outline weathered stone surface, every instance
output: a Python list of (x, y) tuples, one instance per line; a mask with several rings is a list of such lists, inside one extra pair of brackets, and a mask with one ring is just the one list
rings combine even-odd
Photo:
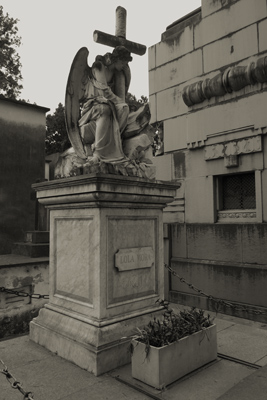
[[(202, 6), (202, 20), (195, 30), (195, 44), (196, 48), (200, 47), (214, 41), (217, 41), (223, 37), (227, 36), (231, 32), (238, 31), (258, 21), (267, 16), (266, 0), (259, 0), (257, 3), (257, 7), (255, 7), (255, 3), (248, 0), (236, 1), (228, 0), (228, 3), (224, 2), (211, 0), (204, 0)], [(204, 18), (207, 14), (211, 14), (208, 17)]]
[(156, 68), (161, 65), (181, 57), (182, 56), (193, 51), (194, 49), (194, 30), (192, 26), (188, 26), (176, 34), (175, 34), (169, 39), (164, 40), (156, 45), (156, 59), (155, 66)]
[[(49, 261), (47, 257), (37, 259), (19, 255), (9, 254), (0, 256), (0, 287), (4, 287), (12, 290), (35, 294), (42, 294), (47, 295), (49, 291)], [(4, 292), (0, 292), (0, 338), (8, 336), (21, 334), (29, 331), (29, 323), (33, 317), (37, 316), (39, 310), (48, 301), (43, 299), (31, 299), (28, 297), (17, 297), (11, 294)]]
[(148, 67), (149, 71), (152, 69), (154, 69), (156, 65), (156, 45), (149, 47), (148, 52)]
[[(264, 201), (262, 205), (263, 205), (263, 222), (267, 222), (267, 202)], [(263, 199), (267, 198), (267, 185), (263, 185), (262, 188), (262, 197)], [(267, 176), (267, 170), (263, 170), (265, 171), (262, 171), (262, 181), (265, 182), (266, 182)]]
[[(203, 48), (203, 52), (204, 72), (206, 73), (217, 69), (230, 64), (237, 62), (242, 59), (249, 57), (258, 53), (258, 43), (257, 39), (258, 35), (257, 30), (257, 25), (256, 24), (247, 27), (242, 30), (235, 33), (230, 37), (226, 37), (220, 40), (207, 45)], [(243, 43), (247, 43), (244, 47)], [(216, 54), (216, 57), (213, 55)]]
[[(265, 251), (258, 248), (263, 246), (262, 222), (267, 222), (267, 191), (265, 183), (267, 178), (266, 168), (267, 162), (266, 66), (267, 4), (265, 0), (260, 0), (255, 9), (255, 3), (248, 0), (203, 0), (198, 22), (193, 23), (194, 49), (175, 61), (171, 58), (179, 49), (172, 49), (170, 45), (175, 43), (175, 34), (184, 29), (183, 23), (174, 23), (169, 31), (169, 41), (165, 43), (167, 36), (163, 34), (161, 43), (154, 46), (153, 53), (155, 57), (160, 48), (165, 62), (161, 67), (150, 69), (151, 96), (156, 104), (156, 118), (164, 123), (164, 158), (158, 160), (157, 167), (166, 166), (165, 157), (177, 152), (182, 153), (185, 160), (179, 159), (176, 164), (177, 168), (175, 176), (172, 165), (172, 178), (182, 179), (184, 190), (184, 203), (181, 197), (165, 208), (170, 223), (177, 222), (178, 214), (184, 214), (184, 220), (180, 220), (186, 228), (176, 240), (173, 239), (173, 255), (186, 260), (173, 261), (178, 274), (208, 293), (220, 298), (236, 301), (238, 305), (245, 304), (266, 308), (266, 296), (263, 287), (266, 282), (266, 266), (263, 262)], [(250, 210), (229, 210), (222, 210), (223, 194), (221, 190), (222, 176), (249, 173), (255, 176), (256, 206)], [(173, 277), (171, 283), (175, 289), (169, 293), (173, 300), (182, 304), (212, 307), (212, 302), (199, 295)], [(186, 71), (187, 62), (198, 49), (202, 51), (202, 56), (194, 61), (203, 66), (203, 71), (198, 73), (196, 69), (190, 78)], [(234, 311), (225, 306), (221, 311), (246, 318), (264, 320), (265, 315), (257, 316), (256, 312)], [(180, 94), (186, 86), (190, 88), (188, 108), (182, 107)], [(183, 80), (179, 82), (172, 74), (171, 66), (175, 67)], [(242, 188), (231, 187), (232, 196), (238, 196)], [(176, 205), (181, 210), (184, 205), (184, 211), (171, 214)], [(161, 74), (167, 75), (160, 85), (156, 81), (161, 79)], [(246, 235), (243, 229), (244, 225), (251, 226)], [(192, 33), (187, 32), (189, 42)], [(249, 188), (255, 183), (253, 179)]]
[[(35, 341), (61, 356), (98, 375), (130, 361), (130, 355), (128, 351), (129, 339), (120, 339), (134, 333), (135, 328), (151, 318), (151, 314), (160, 310), (154, 301), (164, 295), (162, 208), (173, 199), (177, 185), (149, 181), (145, 179), (103, 174), (91, 175), (57, 180), (34, 185), (38, 199), (50, 209), (50, 227), (51, 231), (50, 252), (50, 290), (49, 303), (31, 324), (31, 338)], [(124, 268), (125, 262), (118, 261), (118, 255), (129, 254), (129, 249), (137, 258), (134, 268)]]
[[(106, 174), (119, 175), (144, 178), (150, 180), (155, 180), (156, 168), (154, 165), (148, 164), (145, 162), (137, 163), (134, 161), (129, 163), (126, 165), (100, 163), (96, 165), (86, 165), (82, 167), (83, 174), (99, 173)], [(147, 152), (151, 152), (151, 148), (146, 151)], [(139, 151), (145, 153), (143, 150)]]
[[(213, 13), (220, 10), (223, 6), (221, 1), (208, 0), (204, 0), (203, 2), (202, 0), (202, 8), (201, 6), (202, 17), (204, 18)], [(225, 4), (229, 5), (234, 0), (226, 0)]]
[(173, 118), (186, 113), (188, 109), (183, 100), (182, 95), (184, 84), (182, 84), (162, 91), (158, 93), (156, 97), (157, 105), (157, 112), (158, 120), (160, 121), (168, 119)]
[(193, 29), (200, 22), (201, 18), (201, 7), (198, 7), (198, 8), (194, 10), (188, 14), (183, 17), (182, 17), (175, 21), (167, 27), (165, 32), (162, 33), (161, 40), (164, 41), (169, 41), (173, 40), (175, 38), (179, 38), (180, 34), (188, 28)]
[[(264, 106), (267, 96), (266, 92), (257, 93), (257, 96), (244, 97), (237, 102), (228, 102), (212, 107), (202, 109), (197, 112), (191, 114), (189, 119), (185, 115), (183, 118), (187, 123), (185, 127), (187, 134), (187, 143), (199, 141), (207, 139), (207, 136), (227, 132), (230, 134), (230, 132), (236, 129), (246, 128), (252, 126), (256, 129), (261, 126), (267, 126), (267, 116), (264, 110)], [(216, 138), (217, 143), (220, 142), (219, 135)], [(168, 146), (168, 142), (165, 141), (165, 145)], [(169, 137), (166, 134), (165, 137)]]
[(186, 134), (188, 128), (187, 127), (187, 120), (186, 116), (181, 116), (176, 118), (165, 120), (164, 122), (164, 150), (167, 152), (183, 149), (187, 148), (187, 142), (186, 144), (187, 139)]
[(171, 343), (165, 346), (159, 347), (151, 346), (147, 355), (146, 343), (142, 343), (137, 340), (132, 341), (133, 348), (132, 363), (132, 376), (137, 379), (155, 388), (160, 389), (170, 384), (193, 371), (214, 360), (217, 358), (217, 339), (216, 324), (205, 329), (205, 334), (201, 330), (193, 334)]
[(170, 154), (163, 154), (162, 156), (156, 157), (154, 159), (154, 164), (156, 168), (156, 179), (158, 180), (167, 181), (171, 181), (172, 179), (172, 155)]
[(266, 40), (267, 32), (267, 21), (266, 19), (258, 23), (259, 31), (259, 52), (266, 51), (267, 49), (267, 44), (265, 38)]
[(38, 201), (47, 206), (55, 204), (68, 203), (75, 203), (88, 202), (88, 206), (92, 205), (105, 206), (110, 202), (112, 207), (112, 202), (127, 203), (133, 205), (138, 202), (138, 208), (147, 208), (148, 205), (152, 204), (158, 208), (163, 208), (168, 202), (172, 201), (172, 197), (176, 189), (181, 185), (174, 183), (164, 183), (156, 181), (151, 182), (141, 178), (110, 175), (97, 173), (95, 174), (86, 175), (51, 181), (32, 185), (37, 192)]
[[(188, 179), (186, 186), (185, 215), (185, 222), (190, 223), (196, 222), (201, 223), (207, 222), (211, 223), (215, 223), (214, 201), (212, 196), (206, 196), (206, 193), (213, 193), (214, 188), (213, 175), (209, 176), (204, 176)], [(196, 192), (198, 193), (197, 197), (198, 201), (195, 201)], [(198, 244), (198, 245), (202, 246), (204, 252), (205, 246)]]
[(185, 55), (151, 71), (149, 75), (149, 90), (151, 95), (165, 89), (172, 87), (178, 84), (191, 79), (202, 74), (203, 73), (202, 66), (202, 50), (198, 50)]
[[(223, 262), (219, 262), (206, 260), (186, 259), (174, 259), (172, 263), (172, 268), (188, 282), (197, 282), (197, 287), (217, 299), (224, 299), (234, 303), (237, 302), (237, 306), (249, 306), (251, 310), (259, 309), (260, 303), (262, 311), (266, 313), (266, 295), (264, 298), (264, 283), (266, 280), (266, 268), (258, 267), (255, 268), (248, 264), (241, 265), (231, 261)], [(179, 299), (179, 294), (181, 294), (180, 300), (183, 301), (179, 304), (187, 304), (184, 302), (186, 295), (190, 295), (191, 304), (199, 308), (205, 307), (210, 310), (215, 308), (216, 304), (204, 297), (200, 297), (196, 296), (196, 292), (188, 287), (177, 279), (173, 279), (172, 294), (178, 294), (176, 301)], [(256, 320), (257, 316), (250, 313), (236, 311), (222, 306), (219, 312), (242, 316), (243, 318)], [(261, 320), (264, 321), (265, 316), (261, 314)], [(185, 298), (182, 300), (184, 294)]]

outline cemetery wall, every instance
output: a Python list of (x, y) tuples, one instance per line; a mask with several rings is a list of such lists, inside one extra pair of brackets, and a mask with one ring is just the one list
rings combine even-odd
[(12, 243), (22, 240), (26, 231), (30, 231), (35, 229), (35, 221), (36, 203), (30, 186), (38, 180), (43, 180), (45, 171), (45, 113), (50, 109), (27, 103), (1, 98), (0, 101), (0, 154), (1, 164), (0, 187), (0, 254), (7, 254), (11, 252)]
[[(174, 202), (165, 209), (165, 222), (173, 224), (171, 264), (196, 285), (204, 286), (207, 292), (232, 301), (267, 307), (263, 286), (267, 284), (267, 267), (265, 250), (267, 246), (267, 117), (266, 109), (267, 95), (267, 4), (265, 0), (257, 0), (257, 7), (252, 0), (202, 0), (202, 7), (170, 25), (162, 35), (161, 42), (149, 48), (149, 66), (150, 98), (152, 113), (152, 122), (163, 122), (164, 132), (164, 155), (154, 158), (157, 169), (157, 179), (181, 182)], [(176, 283), (172, 279), (171, 284), (171, 298), (188, 303), (193, 302), (193, 292)]]
[[(47, 295), (49, 292), (49, 262), (48, 258), (43, 258), (33, 259), (12, 255), (0, 256), (0, 286), (15, 291), (22, 291), (26, 293)], [(33, 318), (37, 316), (40, 309), (48, 300), (40, 299), (32, 299), (29, 297), (22, 297), (12, 294), (0, 291), (0, 339), (6, 337), (16, 334), (21, 334), (29, 331), (29, 323)]]
[[(267, 299), (265, 290), (267, 279), (267, 248), (266, 244), (267, 232), (267, 224), (175, 224), (171, 225), (171, 267), (181, 276), (194, 285), (213, 297), (236, 303), (259, 308), (267, 311)], [(188, 302), (195, 306), (212, 308), (212, 304), (208, 305), (208, 299), (202, 296), (197, 298), (197, 293), (174, 277), (171, 281), (170, 300), (181, 303)], [(239, 313), (244, 318), (249, 317), (244, 313)], [(256, 319), (256, 315), (250, 315), (251, 319)]]

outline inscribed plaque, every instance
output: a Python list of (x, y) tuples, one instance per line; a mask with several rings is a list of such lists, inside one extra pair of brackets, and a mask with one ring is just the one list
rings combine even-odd
[(148, 268), (152, 267), (154, 263), (154, 252), (152, 247), (138, 247), (140, 248), (119, 249), (115, 256), (115, 264), (116, 268), (120, 271), (125, 271), (137, 269)]

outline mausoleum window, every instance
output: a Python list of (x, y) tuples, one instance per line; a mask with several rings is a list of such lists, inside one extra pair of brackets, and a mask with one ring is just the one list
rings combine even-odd
[(239, 209), (243, 210), (246, 209), (256, 209), (256, 203), (255, 180), (255, 173), (246, 173), (248, 174), (228, 175), (222, 177), (222, 210), (226, 210)]
[(259, 220), (261, 212), (260, 210), (261, 206), (257, 198), (256, 193), (258, 192), (257, 188), (257, 184), (260, 180), (255, 178), (255, 172), (247, 172), (249, 173), (235, 174), (230, 174), (217, 177), (217, 222), (254, 222)]

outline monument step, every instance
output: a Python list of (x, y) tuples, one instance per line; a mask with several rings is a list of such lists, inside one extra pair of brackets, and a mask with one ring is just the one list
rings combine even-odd
[(41, 243), (49, 243), (49, 231), (30, 231), (25, 233), (25, 242), (30, 243), (36, 243), (34, 244)]
[(44, 257), (48, 257), (49, 255), (49, 243), (34, 243), (20, 242), (18, 243), (14, 243), (13, 246), (12, 250), (12, 254), (27, 256), (33, 258)]

